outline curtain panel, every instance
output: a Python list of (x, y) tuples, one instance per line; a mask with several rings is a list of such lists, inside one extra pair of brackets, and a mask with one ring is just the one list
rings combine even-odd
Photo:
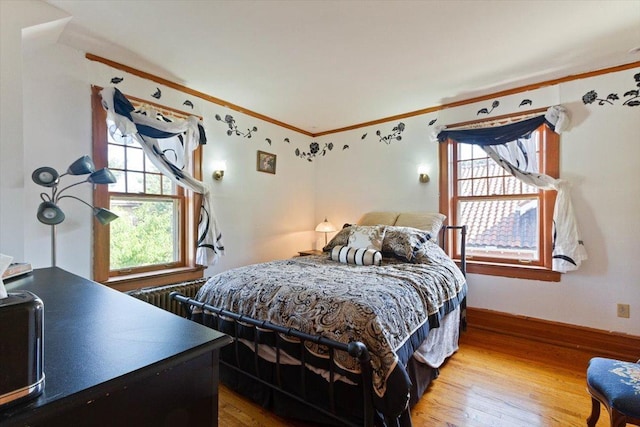
[[(206, 136), (200, 120), (194, 116), (183, 119), (175, 118), (169, 119), (160, 115), (152, 109), (136, 111), (130, 101), (116, 88), (108, 87), (101, 90), (102, 104), (107, 113), (107, 121), (115, 124), (115, 129), (109, 128), (110, 132), (119, 132), (124, 136), (130, 137), (139, 143), (147, 157), (162, 174), (170, 179), (176, 184), (202, 195), (196, 254), (196, 264), (210, 266), (216, 264), (220, 256), (224, 254), (224, 244), (211, 201), (211, 192), (205, 183), (196, 179), (188, 173), (193, 151), (200, 145), (206, 143)], [(171, 160), (167, 154), (171, 152)]]
[(450, 139), (458, 143), (478, 145), (497, 163), (510, 174), (526, 184), (531, 185), (543, 190), (555, 190), (557, 194), (554, 210), (553, 221), (554, 228), (553, 233), (552, 270), (563, 273), (578, 269), (583, 261), (587, 259), (587, 254), (580, 236), (570, 197), (570, 182), (539, 173), (535, 147), (530, 138), (532, 132), (543, 124), (559, 134), (568, 127), (569, 121), (564, 108), (560, 106), (554, 106), (549, 108), (545, 114), (521, 121), (500, 126), (459, 130), (448, 130), (444, 127), (436, 128), (431, 139), (438, 142), (444, 142)]

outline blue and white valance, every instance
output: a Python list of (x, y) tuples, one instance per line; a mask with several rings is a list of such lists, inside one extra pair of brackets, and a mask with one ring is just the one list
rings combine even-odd
[(196, 254), (196, 263), (202, 265), (214, 265), (225, 252), (221, 234), (211, 201), (211, 193), (205, 183), (198, 180), (188, 173), (193, 151), (200, 145), (206, 143), (206, 136), (200, 119), (192, 115), (185, 119), (175, 118), (169, 119), (159, 114), (150, 107), (137, 111), (125, 96), (117, 88), (109, 87), (101, 90), (102, 104), (107, 113), (107, 121), (113, 125), (109, 127), (109, 132), (118, 132), (122, 135), (130, 137), (140, 145), (148, 158), (161, 173), (171, 179), (174, 183), (202, 195), (202, 203), (198, 228), (198, 238)]
[(526, 184), (531, 185), (543, 190), (556, 190), (557, 194), (554, 210), (553, 251), (553, 270), (562, 273), (578, 269), (582, 262), (587, 259), (587, 253), (582, 242), (569, 195), (570, 183), (564, 180), (554, 178), (539, 172), (535, 146), (530, 137), (532, 132), (544, 123), (557, 133), (563, 132), (569, 126), (569, 120), (565, 109), (559, 105), (548, 108), (545, 114), (501, 126), (466, 129), (448, 130), (444, 127), (436, 128), (431, 137), (433, 141), (444, 142), (450, 139), (458, 143), (478, 145), (497, 163), (510, 174)]

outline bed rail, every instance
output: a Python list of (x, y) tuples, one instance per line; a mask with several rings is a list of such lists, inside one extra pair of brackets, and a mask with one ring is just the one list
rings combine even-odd
[[(440, 243), (440, 247), (452, 255), (456, 252), (452, 249), (447, 247), (447, 240), (448, 230), (456, 230), (460, 232), (460, 250), (461, 254), (460, 261), (460, 270), (466, 278), (466, 247), (467, 225), (460, 225), (456, 226), (452, 225), (443, 225), (441, 230)], [(453, 256), (450, 257), (453, 259)]]
[[(220, 363), (227, 367), (293, 399), (320, 412), (330, 418), (348, 426), (361, 426), (341, 416), (336, 412), (335, 387), (336, 377), (334, 356), (336, 351), (346, 352), (352, 357), (357, 358), (360, 364), (364, 406), (363, 411), (364, 427), (373, 426), (374, 422), (372, 394), (372, 378), (369, 353), (364, 343), (358, 341), (347, 344), (336, 341), (320, 336), (308, 334), (293, 328), (284, 327), (267, 321), (259, 320), (216, 307), (196, 300), (183, 295), (179, 292), (171, 292), (170, 298), (182, 304), (186, 312), (190, 315), (194, 307), (214, 313), (234, 320), (234, 351), (237, 365), (221, 359)], [(257, 351), (259, 343), (259, 333), (253, 333), (254, 343), (253, 362), (255, 366), (255, 375), (240, 368), (239, 355), (240, 338), (238, 332), (238, 323), (251, 325), (255, 328), (276, 332), (275, 348), (276, 354), (276, 381), (270, 382), (259, 377), (259, 356)], [(327, 408), (318, 406), (306, 400), (305, 362), (305, 344), (308, 341), (327, 347), (329, 355), (329, 392)], [(278, 334), (298, 339), (301, 350), (299, 354), (301, 355), (300, 396), (284, 389), (281, 374), (281, 340)]]

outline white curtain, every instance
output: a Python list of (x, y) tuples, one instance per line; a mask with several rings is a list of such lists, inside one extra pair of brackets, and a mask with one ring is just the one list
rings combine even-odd
[(570, 185), (567, 181), (553, 178), (547, 175), (539, 173), (537, 161), (535, 141), (531, 138), (521, 139), (500, 145), (493, 145), (481, 146), (484, 151), (505, 170), (525, 184), (531, 185), (543, 190), (556, 190), (557, 194), (554, 210), (553, 221), (554, 226), (553, 253), (553, 271), (564, 272), (576, 270), (587, 257), (586, 251), (582, 242), (574, 214), (570, 196)]
[[(196, 254), (196, 263), (202, 265), (214, 265), (225, 252), (221, 234), (211, 201), (211, 193), (207, 185), (196, 179), (187, 172), (193, 151), (198, 147), (204, 137), (204, 132), (199, 119), (193, 115), (185, 119), (173, 118), (168, 120), (149, 107), (137, 112), (126, 98), (115, 88), (111, 87), (101, 90), (102, 103), (107, 113), (107, 121), (113, 123), (109, 128), (111, 132), (116, 132), (134, 139), (141, 146), (147, 157), (161, 173), (171, 179), (174, 183), (202, 195), (202, 203), (198, 228), (198, 238)], [(172, 153), (168, 157), (165, 153)]]
[(509, 173), (526, 184), (545, 190), (557, 190), (557, 196), (554, 210), (553, 263), (552, 270), (560, 272), (566, 272), (578, 269), (582, 262), (587, 259), (587, 253), (582, 242), (570, 199), (570, 184), (566, 181), (548, 176), (539, 172), (534, 139), (530, 138), (531, 132), (544, 123), (559, 134), (569, 127), (569, 119), (563, 106), (552, 106), (542, 115), (501, 126), (454, 130), (446, 130), (445, 126), (436, 127), (432, 133), (431, 139), (436, 142), (443, 142), (450, 138), (459, 143), (478, 145), (495, 161)]

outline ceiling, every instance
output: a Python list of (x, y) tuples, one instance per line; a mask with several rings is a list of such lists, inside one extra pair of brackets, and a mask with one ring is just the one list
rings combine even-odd
[(581, 1), (367, 1), (363, 0), (217, 1), (163, 1), (45, 0), (70, 15), (58, 42), (153, 74), (314, 134), (565, 76), (640, 61), (640, 52), (629, 53), (640, 46), (640, 0), (608, 1), (591, 0)]

